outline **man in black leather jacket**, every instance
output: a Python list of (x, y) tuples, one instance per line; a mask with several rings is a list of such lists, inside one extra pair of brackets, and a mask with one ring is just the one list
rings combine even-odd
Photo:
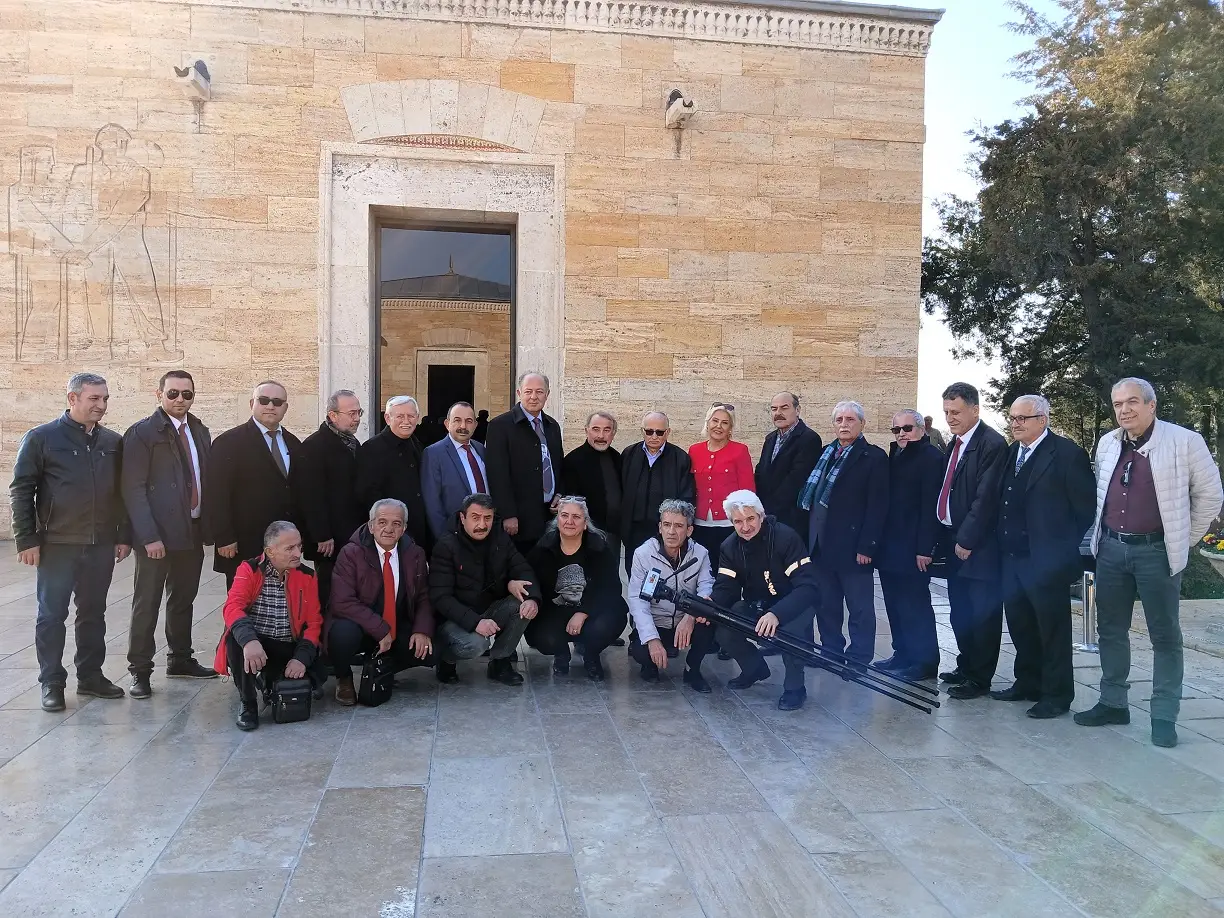
[(43, 710), (63, 711), (67, 674), (62, 662), (70, 600), (76, 595), (76, 639), (77, 694), (119, 699), (126, 693), (104, 676), (106, 599), (115, 563), (130, 554), (130, 528), (121, 493), (122, 437), (99, 424), (107, 409), (109, 395), (105, 378), (91, 373), (78, 373), (67, 382), (67, 411), (58, 419), (30, 430), (19, 445), (10, 492), (12, 529), (20, 562), (37, 568), (36, 652), (39, 663)]

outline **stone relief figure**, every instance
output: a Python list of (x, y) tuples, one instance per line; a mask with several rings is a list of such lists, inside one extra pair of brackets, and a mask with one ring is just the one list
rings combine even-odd
[[(153, 172), (163, 161), (158, 145), (137, 140), (121, 125), (107, 123), (98, 132), (79, 163), (59, 164), (53, 148), (35, 145), (21, 149), (18, 181), (8, 188), (8, 250), (14, 261), (14, 305), (15, 359), (31, 361), (87, 356), (136, 363), (171, 361), (183, 356), (176, 346), (175, 316), (167, 314), (166, 301), (175, 266), (174, 228), (166, 230), (156, 260), (146, 234)], [(165, 262), (166, 273), (160, 290), (156, 262)]]

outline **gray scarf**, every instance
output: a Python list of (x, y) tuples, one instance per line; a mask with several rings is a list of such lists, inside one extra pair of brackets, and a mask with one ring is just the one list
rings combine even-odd
[(359, 442), (353, 434), (339, 429), (333, 424), (329, 418), (326, 422), (329, 429), (338, 436), (351, 453), (355, 455)]

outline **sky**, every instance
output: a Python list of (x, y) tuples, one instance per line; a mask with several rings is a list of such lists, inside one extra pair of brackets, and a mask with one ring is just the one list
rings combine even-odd
[[(1032, 90), (1027, 84), (1010, 76), (1015, 67), (1012, 57), (1029, 47), (1029, 38), (1012, 33), (1006, 26), (1019, 17), (1003, 0), (945, 0), (946, 12), (936, 28), (927, 62), (926, 111), (927, 139), (924, 154), (924, 236), (938, 228), (933, 202), (948, 193), (972, 198), (977, 186), (966, 165), (973, 147), (966, 133), (979, 125), (994, 125), (1023, 111), (1016, 102)], [(941, 391), (950, 382), (964, 380), (985, 391), (994, 372), (990, 366), (980, 361), (956, 361), (951, 358), (952, 337), (938, 317), (923, 315), (919, 344), (918, 408), (936, 418), (937, 426), (943, 427)], [(1032, 0), (1033, 7), (1050, 14), (1058, 12), (1053, 0)], [(998, 427), (998, 414), (990, 416)]]

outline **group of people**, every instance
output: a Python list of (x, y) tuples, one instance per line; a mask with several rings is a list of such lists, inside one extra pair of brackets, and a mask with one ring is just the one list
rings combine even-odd
[[(779, 631), (821, 644), (857, 667), (875, 658), (874, 577), (879, 573), (894, 653), (878, 665), (910, 680), (942, 679), (950, 697), (1031, 701), (1030, 717), (1059, 717), (1074, 698), (1069, 584), (1082, 571), (1085, 534), (1096, 557), (1102, 675), (1100, 704), (1075, 718), (1086, 725), (1126, 722), (1130, 615), (1136, 593), (1143, 599), (1154, 650), (1152, 741), (1172, 745), (1182, 679), (1177, 587), (1189, 552), (1221, 508), (1220, 476), (1201, 436), (1156, 418), (1156, 394), (1144, 380), (1123, 379), (1111, 393), (1120, 427), (1100, 440), (1095, 476), (1085, 450), (1050, 430), (1050, 405), (1041, 395), (1022, 396), (1010, 407), (1011, 445), (981, 420), (978, 390), (958, 382), (942, 393), (951, 442), (937, 446), (929, 419), (909, 408), (892, 416), (889, 453), (866, 440), (864, 407), (849, 399), (834, 406), (829, 444), (802, 419), (799, 397), (782, 391), (769, 404), (773, 425), (754, 468), (748, 446), (733, 439), (737, 408), (719, 401), (705, 412), (703, 440), (684, 450), (672, 444), (668, 415), (651, 410), (641, 420), (641, 439), (619, 451), (617, 418), (603, 409), (587, 417), (584, 443), (566, 455), (558, 422), (545, 412), (551, 383), (534, 371), (519, 377), (514, 408), (488, 421), (484, 445), (475, 439), (477, 413), (464, 401), (447, 411), (444, 437), (422, 448), (416, 434), (421, 410), (410, 395), (387, 400), (382, 431), (361, 444), (355, 436), (365, 412), (352, 390), (333, 393), (322, 425), (302, 442), (282, 427), (290, 395), (271, 379), (254, 387), (249, 421), (213, 438), (191, 409), (196, 388), (190, 372), (175, 370), (159, 380), (157, 409), (121, 436), (101, 426), (109, 395), (104, 378), (83, 372), (70, 379), (65, 414), (25, 435), (11, 488), (13, 530), (20, 559), (38, 567), (36, 640), (44, 709), (62, 710), (67, 675), (62, 663), (69, 602), (76, 595), (77, 693), (112, 699), (125, 693), (103, 676), (105, 599), (115, 563), (135, 549), (136, 566), (128, 660), (133, 698), (150, 697), (156, 623), (165, 594), (168, 677), (210, 678), (232, 672), (241, 698), (240, 728), (258, 726), (258, 691), (275, 677), (310, 678), (318, 691), (334, 669), (338, 702), (355, 704), (354, 665), (390, 653), (394, 669), (431, 665), (442, 683), (458, 682), (457, 661), (488, 655), (487, 677), (510, 686), (524, 681), (514, 666), (522, 638), (565, 675), (576, 651), (589, 679), (604, 679), (601, 655), (632, 621), (627, 650), (649, 682), (685, 651), (684, 684), (697, 692), (711, 691), (700, 666), (711, 651), (736, 660), (740, 672), (728, 685), (740, 690), (770, 676), (771, 637)], [(226, 575), (225, 631), (211, 669), (196, 662), (191, 642), (192, 607), (210, 543), (216, 570)], [(758, 641), (640, 594), (652, 570), (674, 586), (756, 617)], [(946, 577), (958, 652), (956, 668), (940, 674), (931, 577)], [(781, 710), (797, 710), (807, 699), (803, 664), (785, 653)], [(991, 692), (1005, 615), (1017, 651), (1013, 686)], [(619, 574), (623, 547), (628, 601)]]

